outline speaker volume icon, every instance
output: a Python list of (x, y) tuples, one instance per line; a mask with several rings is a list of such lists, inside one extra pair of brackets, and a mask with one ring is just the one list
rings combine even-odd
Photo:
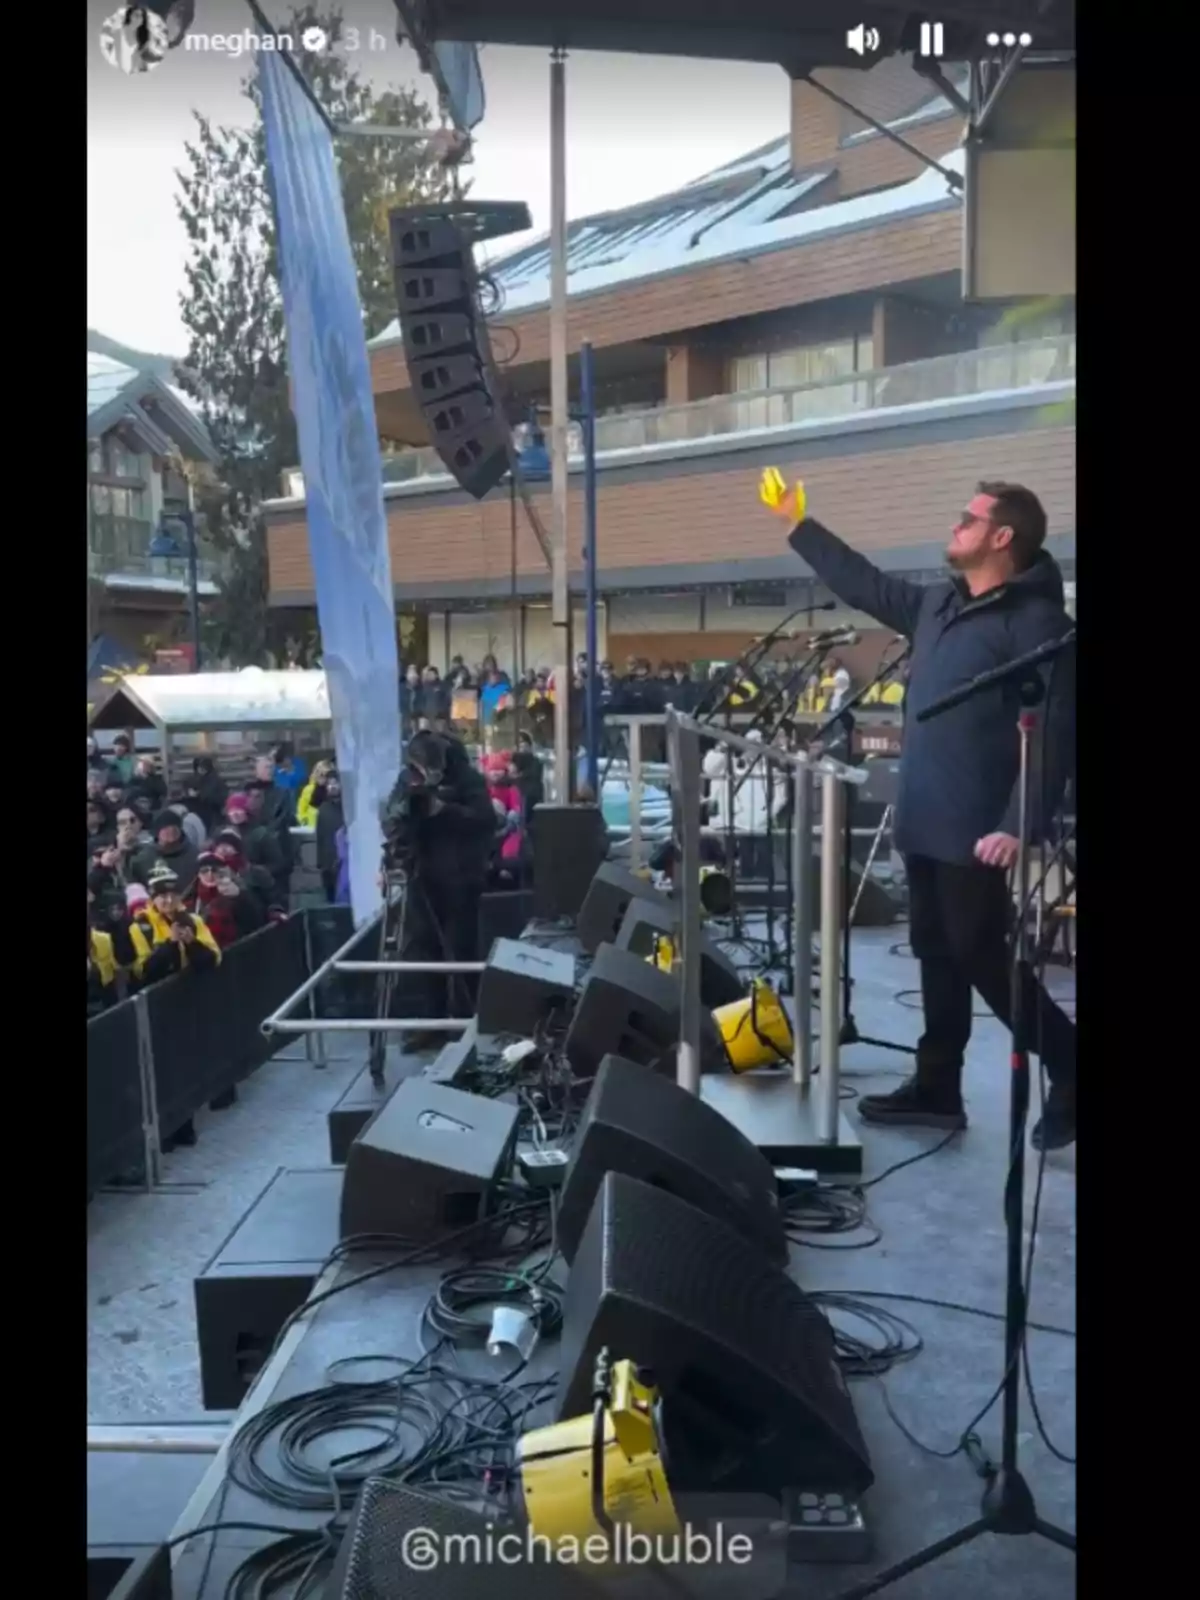
[(852, 51), (860, 56), (868, 52), (875, 52), (880, 48), (881, 36), (878, 30), (860, 24), (847, 32), (846, 39), (847, 47)]

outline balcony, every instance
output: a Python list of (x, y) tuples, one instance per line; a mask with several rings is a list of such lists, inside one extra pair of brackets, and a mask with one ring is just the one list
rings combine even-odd
[[(1076, 370), (1076, 338), (1072, 335), (987, 347), (810, 383), (798, 387), (722, 395), (686, 404), (598, 417), (596, 421), (598, 454), (701, 440), (794, 423), (815, 422), (889, 408), (1017, 391), (1073, 381)], [(444, 467), (431, 447), (400, 452), (383, 460), (383, 479), (387, 485), (446, 475)], [(583, 456), (580, 429), (572, 427), (569, 447), (573, 460)]]
[[(142, 578), (148, 587), (167, 587), (185, 590), (189, 580), (187, 559), (151, 557), (148, 550), (156, 530), (150, 522), (108, 514), (92, 514), (88, 554), (88, 573), (92, 577), (132, 582)], [(197, 571), (200, 584), (214, 584), (221, 575), (223, 566), (220, 555), (201, 538), (197, 543)]]

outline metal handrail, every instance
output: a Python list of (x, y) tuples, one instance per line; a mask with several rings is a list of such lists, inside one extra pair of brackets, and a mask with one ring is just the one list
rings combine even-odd
[[(598, 455), (704, 438), (726, 437), (760, 428), (863, 412), (1074, 381), (1076, 366), (1076, 335), (1068, 334), (1027, 341), (1014, 341), (781, 387), (731, 392), (694, 401), (599, 416), (596, 423)], [(398, 483), (446, 476), (444, 468), (432, 447), (397, 452), (383, 462), (383, 482)], [(572, 440), (571, 457), (582, 457), (582, 441)]]

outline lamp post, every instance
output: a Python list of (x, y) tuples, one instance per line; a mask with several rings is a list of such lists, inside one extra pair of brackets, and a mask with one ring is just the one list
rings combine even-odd
[(188, 566), (189, 612), (193, 651), (193, 671), (201, 670), (201, 644), (198, 581), (198, 562), (194, 514), (189, 509), (176, 512), (162, 512), (158, 528), (150, 544), (148, 554), (153, 559), (187, 559)]

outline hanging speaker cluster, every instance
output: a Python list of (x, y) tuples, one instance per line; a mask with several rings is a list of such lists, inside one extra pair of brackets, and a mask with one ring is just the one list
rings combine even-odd
[(457, 483), (474, 498), (481, 499), (503, 478), (509, 467), (510, 428), (488, 380), (487, 329), (478, 310), (477, 281), (469, 234), (451, 218), (416, 210), (396, 210), (389, 216), (395, 288), (406, 360), (413, 391), (428, 428), (431, 444)]

